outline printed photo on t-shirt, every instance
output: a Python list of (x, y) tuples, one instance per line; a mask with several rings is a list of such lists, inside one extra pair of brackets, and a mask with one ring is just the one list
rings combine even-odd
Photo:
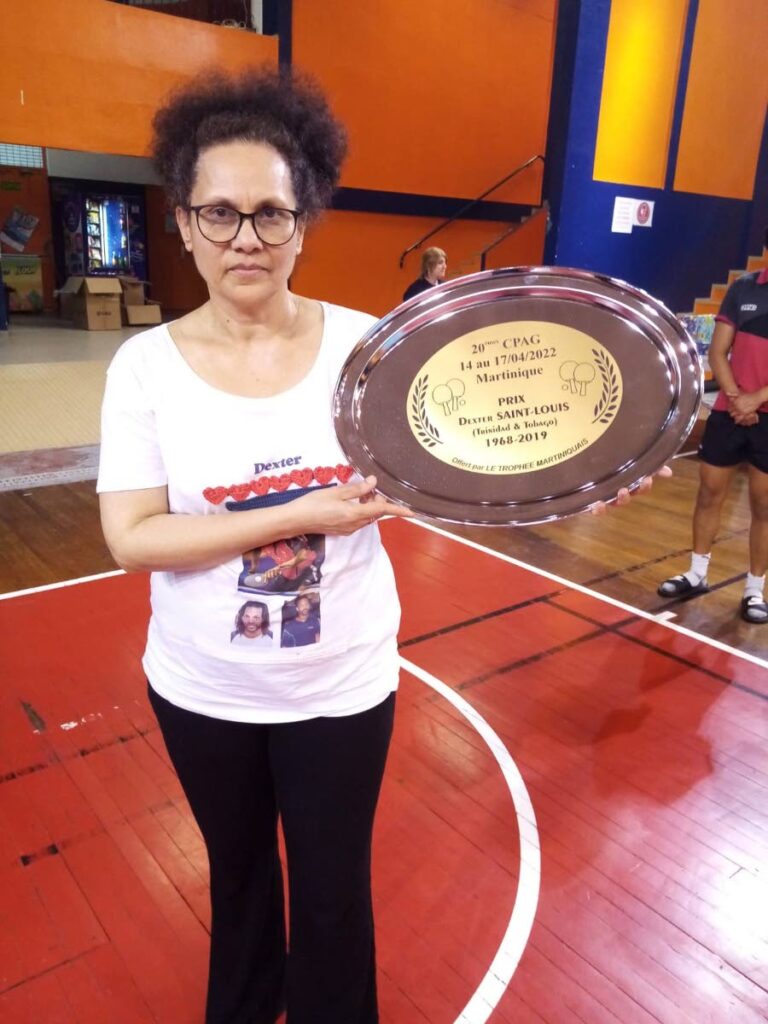
[(270, 624), (269, 609), (263, 601), (247, 600), (237, 611), (234, 622), (234, 629), (230, 635), (230, 642), (237, 645), (264, 648), (273, 645), (274, 639)]
[(325, 556), (325, 536), (317, 534), (303, 534), (296, 537), (277, 541), (249, 551), (243, 554), (243, 567), (238, 580), (238, 588), (241, 592), (270, 594), (297, 593), (302, 590), (319, 585), (322, 577), (321, 569)]
[(281, 647), (297, 647), (311, 645), (320, 641), (320, 595), (316, 592), (310, 591), (299, 595), (292, 600), (285, 603), (282, 609), (282, 626), (280, 643)]

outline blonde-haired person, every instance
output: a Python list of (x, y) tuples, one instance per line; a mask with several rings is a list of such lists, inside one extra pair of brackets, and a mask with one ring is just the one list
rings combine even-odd
[(403, 302), (441, 283), (445, 278), (447, 267), (447, 259), (445, 251), (437, 247), (430, 247), (422, 253), (421, 276), (408, 286), (403, 295)]

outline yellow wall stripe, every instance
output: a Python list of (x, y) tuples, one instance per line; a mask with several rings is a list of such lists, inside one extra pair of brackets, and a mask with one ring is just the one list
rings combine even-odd
[(688, 4), (688, 0), (612, 0), (593, 175), (595, 179), (638, 186), (664, 188), (667, 160)]

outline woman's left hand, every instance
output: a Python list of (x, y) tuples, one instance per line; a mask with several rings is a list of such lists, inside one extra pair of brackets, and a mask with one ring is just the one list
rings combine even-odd
[(627, 505), (631, 500), (633, 494), (643, 494), (650, 490), (653, 484), (653, 478), (658, 477), (664, 479), (671, 477), (673, 474), (671, 468), (665, 465), (653, 475), (642, 478), (639, 483), (634, 492), (630, 492), (629, 488), (621, 488), (618, 492), (615, 501), (610, 503), (600, 501), (589, 507), (588, 511), (594, 515), (603, 515), (608, 509), (610, 504), (614, 504), (619, 507)]

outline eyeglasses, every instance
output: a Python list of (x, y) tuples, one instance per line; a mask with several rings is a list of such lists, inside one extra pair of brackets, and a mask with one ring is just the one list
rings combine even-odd
[(244, 220), (250, 220), (253, 230), (262, 243), (271, 246), (280, 246), (289, 242), (295, 234), (301, 210), (284, 209), (266, 206), (252, 213), (245, 213), (223, 205), (188, 206), (189, 211), (195, 213), (198, 227), (203, 237), (215, 243), (227, 243), (234, 240), (241, 229)]

